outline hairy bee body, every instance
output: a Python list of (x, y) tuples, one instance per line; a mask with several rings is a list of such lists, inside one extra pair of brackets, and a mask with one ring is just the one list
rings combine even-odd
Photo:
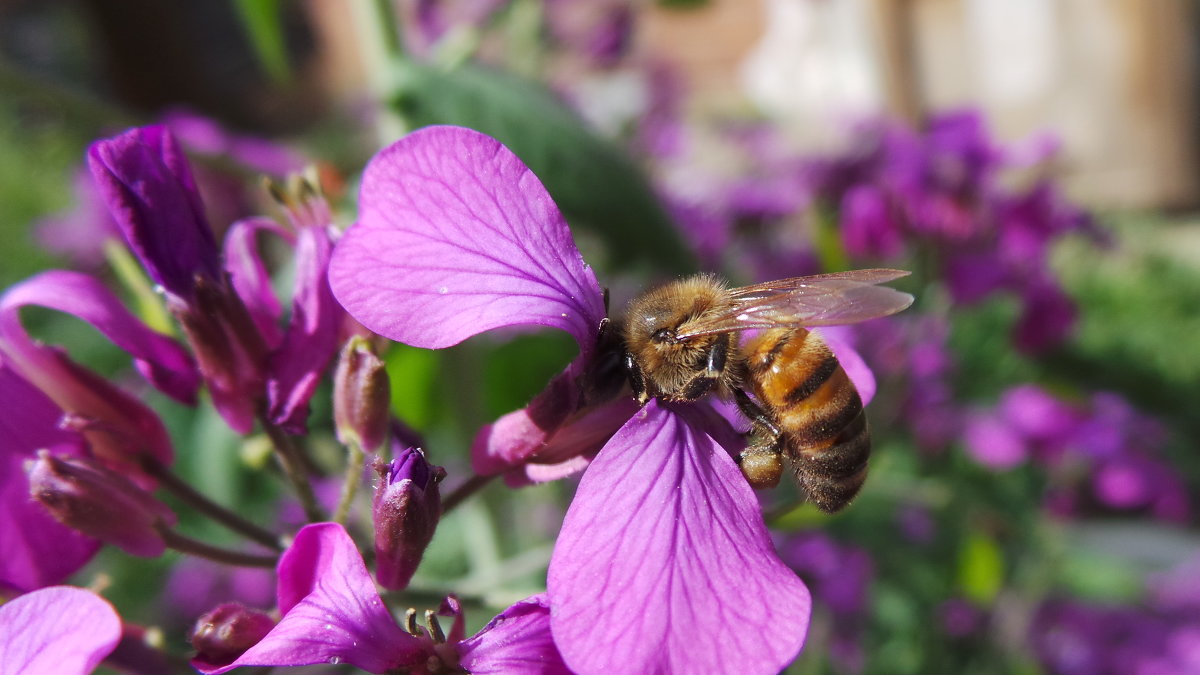
[(819, 336), (802, 328), (777, 328), (764, 331), (744, 345), (746, 386), (778, 429), (775, 434), (759, 429), (759, 438), (749, 451), (752, 456), (773, 444), (788, 458), (799, 482), (814, 503), (823, 511), (833, 512), (841, 509), (853, 499), (865, 481), (871, 444), (864, 408), (857, 390), (829, 348)]
[[(853, 383), (823, 340), (801, 326), (858, 322), (900, 311), (913, 301), (910, 295), (876, 285), (907, 274), (894, 270), (861, 270), (845, 273), (792, 278), (732, 289), (714, 277), (702, 275), (673, 282), (643, 294), (630, 303), (622, 328), (627, 375), (635, 397), (642, 403), (655, 396), (669, 401), (694, 401), (709, 393), (734, 400), (753, 425), (753, 441), (740, 457), (741, 470), (754, 488), (772, 487), (778, 483), (786, 455), (802, 487), (819, 508), (830, 513), (847, 506), (864, 483), (871, 443), (862, 402)], [(744, 345), (738, 344), (741, 330), (762, 329)]]

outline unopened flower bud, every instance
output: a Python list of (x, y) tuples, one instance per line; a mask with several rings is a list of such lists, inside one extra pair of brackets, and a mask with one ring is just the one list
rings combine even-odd
[(445, 475), (444, 468), (429, 465), (421, 449), (405, 448), (396, 453), (396, 458), (389, 463), (378, 461), (375, 467), (382, 479), (375, 492), (373, 503), (373, 517), (375, 529), (376, 579), (383, 587), (394, 590), (404, 589), (413, 575), (436, 529), (441, 510), (440, 495), (438, 485)]
[(45, 507), (59, 522), (84, 534), (112, 544), (133, 555), (155, 558), (164, 552), (165, 544), (158, 530), (158, 526), (169, 526), (175, 524), (175, 516), (169, 508), (124, 476), (109, 469), (93, 459), (73, 457), (55, 457), (43, 449), (32, 463), (29, 474), (31, 496)]
[(389, 381), (384, 364), (375, 354), (367, 340), (357, 336), (350, 339), (342, 350), (334, 377), (333, 406), (337, 437), (344, 444), (356, 443), (363, 451), (370, 452), (380, 447), (385, 439), (389, 421), (390, 399)]
[(263, 639), (275, 625), (275, 621), (267, 614), (236, 603), (227, 603), (219, 606), (197, 619), (190, 640), (197, 653), (196, 659), (210, 665), (217, 666), (229, 664)]

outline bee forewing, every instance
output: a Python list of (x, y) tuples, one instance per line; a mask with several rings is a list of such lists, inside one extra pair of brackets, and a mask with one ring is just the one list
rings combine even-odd
[(820, 326), (849, 324), (890, 315), (907, 308), (913, 301), (912, 295), (890, 288), (876, 285), (908, 275), (906, 271), (886, 269), (867, 269), (839, 273), (782, 279), (730, 290), (734, 300), (729, 310), (711, 315), (690, 325), (686, 333), (680, 333), (677, 337), (684, 338), (716, 333), (779, 326)]

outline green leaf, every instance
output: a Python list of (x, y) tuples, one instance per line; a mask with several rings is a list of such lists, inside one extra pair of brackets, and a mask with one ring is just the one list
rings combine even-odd
[(514, 151), (539, 177), (573, 226), (584, 228), (604, 243), (615, 267), (627, 267), (639, 262), (667, 272), (686, 273), (695, 270), (696, 262), (639, 167), (615, 145), (591, 132), (582, 121), (540, 84), (511, 74), (466, 63), (450, 71), (408, 61), (398, 64), (399, 79), (391, 103), (413, 128), (440, 123), (469, 127), (493, 136)]
[(244, 28), (259, 60), (264, 72), (275, 82), (287, 82), (291, 76), (282, 25), (280, 0), (236, 0), (235, 5)]
[(416, 429), (427, 430), (433, 420), (437, 398), (434, 394), (439, 374), (439, 353), (395, 343), (383, 358), (390, 381), (392, 410), (399, 419)]
[(968, 535), (959, 552), (958, 571), (958, 580), (959, 586), (965, 597), (981, 605), (988, 605), (994, 600), (1003, 583), (1004, 566), (1002, 553), (996, 541), (984, 533), (974, 532)]

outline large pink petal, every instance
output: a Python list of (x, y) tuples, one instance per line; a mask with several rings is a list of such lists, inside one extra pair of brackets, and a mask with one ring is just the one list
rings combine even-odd
[(341, 304), (366, 327), (389, 338), (424, 348), (444, 348), (492, 328), (539, 324), (571, 332), (586, 353), (591, 349), (598, 326), (605, 314), (600, 286), (575, 246), (565, 220), (537, 177), (510, 151), (494, 139), (472, 130), (449, 126), (419, 129), (378, 154), (364, 171), (359, 220), (338, 243), (330, 270), (331, 287)]
[(300, 531), (278, 565), (278, 606), (283, 615), (279, 623), (256, 645), (230, 664), (222, 666), (193, 662), (204, 674), (222, 673), (235, 667), (252, 665), (275, 666), (295, 666), (325, 663), (344, 663), (375, 673), (411, 664), (423, 654), (419, 640), (401, 629), (385, 607), (354, 543), (342, 527), (332, 522), (307, 525)]
[(652, 400), (613, 437), (588, 468), (566, 517), (550, 564), (548, 582), (553, 636), (568, 666), (580, 673), (637, 672), (641, 673), (704, 672), (775, 673), (792, 661), (804, 643), (811, 609), (810, 596), (802, 581), (778, 559), (760, 514), (758, 501), (728, 453), (707, 432), (716, 416), (702, 416), (697, 408), (663, 406)]
[(90, 591), (73, 587), (57, 586), (42, 589), (19, 597), (0, 607), (0, 668), (0, 672), (30, 675), (66, 675), (91, 673), (101, 660), (111, 652), (121, 638), (121, 621), (110, 604)]

